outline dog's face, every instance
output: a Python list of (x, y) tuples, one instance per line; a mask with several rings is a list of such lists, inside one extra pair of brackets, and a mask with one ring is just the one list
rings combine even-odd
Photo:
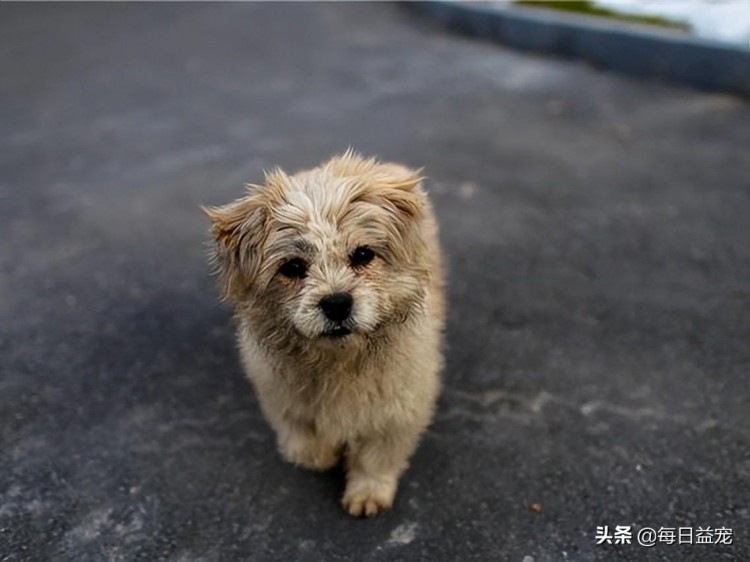
[(267, 332), (269, 337), (301, 337), (308, 341), (346, 341), (372, 333), (382, 326), (403, 321), (422, 303), (427, 273), (422, 223), (426, 202), (418, 174), (401, 166), (368, 160), (347, 152), (317, 168), (290, 176), (278, 171), (267, 175), (265, 185), (253, 187), (249, 195), (226, 206), (207, 210), (213, 222), (217, 258), (226, 295), (236, 303), (239, 313), (253, 316), (255, 325)]

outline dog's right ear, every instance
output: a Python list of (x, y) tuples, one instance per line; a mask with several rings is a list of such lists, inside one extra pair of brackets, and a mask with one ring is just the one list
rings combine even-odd
[(224, 298), (235, 300), (248, 291), (259, 273), (260, 255), (265, 238), (266, 215), (264, 202), (258, 193), (254, 193), (221, 207), (202, 207), (213, 223), (211, 229), (214, 239), (213, 260), (217, 266)]

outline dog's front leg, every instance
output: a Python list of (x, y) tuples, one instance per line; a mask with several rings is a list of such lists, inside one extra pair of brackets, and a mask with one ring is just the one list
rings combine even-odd
[(392, 507), (400, 475), (408, 467), (408, 459), (415, 449), (422, 429), (400, 426), (389, 431), (359, 438), (347, 444), (346, 460), (347, 468), (347, 483), (342, 503), (347, 512), (354, 516), (372, 516)]
[(314, 425), (290, 420), (276, 420), (279, 452), (288, 461), (308, 469), (319, 471), (325, 471), (336, 465), (339, 459), (340, 445), (316, 433)]

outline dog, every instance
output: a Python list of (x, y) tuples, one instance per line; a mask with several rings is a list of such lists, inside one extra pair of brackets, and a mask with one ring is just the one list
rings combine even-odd
[(433, 416), (439, 391), (445, 309), (444, 281), (436, 220), (419, 171), (361, 156), (350, 150), (314, 168), (290, 175), (279, 169), (266, 173), (264, 185), (248, 185), (247, 195), (222, 207), (204, 207), (212, 222), (212, 251), (224, 298), (233, 304), (241, 361), (257, 395), (263, 414), (276, 433), (279, 452), (285, 460), (308, 469), (323, 471), (345, 461), (346, 485), (341, 505), (352, 516), (372, 516), (392, 507), (399, 479)]

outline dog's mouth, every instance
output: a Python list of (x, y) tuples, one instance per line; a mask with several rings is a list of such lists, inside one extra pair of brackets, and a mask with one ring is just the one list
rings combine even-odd
[(323, 336), (328, 338), (337, 339), (345, 337), (351, 334), (352, 330), (344, 326), (339, 326), (334, 328), (323, 333)]

